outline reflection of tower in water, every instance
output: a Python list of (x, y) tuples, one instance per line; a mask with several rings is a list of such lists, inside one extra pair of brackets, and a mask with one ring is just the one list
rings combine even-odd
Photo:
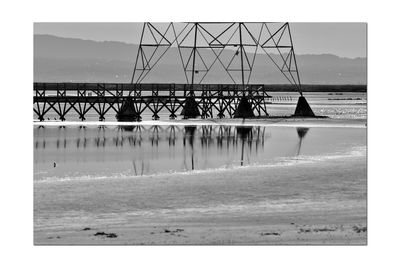
[(187, 169), (186, 164), (186, 153), (185, 155), (186, 147), (186, 140), (188, 140), (190, 148), (191, 148), (191, 169), (194, 170), (194, 149), (193, 144), (194, 146), (194, 140), (195, 132), (197, 127), (195, 126), (185, 126), (184, 129), (183, 145), (184, 147), (184, 164), (186, 169)]
[[(70, 150), (62, 154), (85, 152), (90, 158), (94, 147), (96, 152), (96, 157), (102, 160), (108, 159), (108, 146), (111, 153), (121, 154), (121, 159), (125, 160), (129, 157), (130, 167), (137, 176), (150, 172), (150, 166), (154, 161), (161, 160), (165, 157), (165, 150), (168, 150), (169, 159), (175, 158), (175, 147), (179, 146), (177, 141), (182, 138), (183, 144), (183, 153), (177, 155), (185, 170), (192, 170), (200, 168), (218, 167), (217, 162), (226, 160), (222, 166), (229, 166), (235, 161), (237, 165), (240, 152), (240, 165), (244, 165), (244, 155), (246, 151), (246, 162), (251, 160), (253, 152), (257, 154), (259, 149), (264, 147), (265, 127), (259, 126), (249, 126), (243, 125), (239, 127), (228, 125), (218, 125), (184, 126), (171, 125), (164, 127), (157, 125), (148, 126), (140, 125), (121, 125), (114, 128), (103, 126), (89, 127), (85, 126), (62, 128), (55, 129), (56, 138), (46, 140), (44, 132), (45, 128), (38, 128), (34, 145), (35, 150), (55, 149), (60, 150)], [(82, 155), (80, 160), (85, 161), (86, 157)], [(194, 154), (198, 152), (195, 162)], [(215, 156), (219, 160), (214, 160)], [(146, 150), (150, 147), (151, 151)], [(167, 147), (163, 146), (164, 142)], [(195, 144), (197, 147), (195, 152)]]
[(242, 143), (241, 150), (241, 166), (243, 166), (244, 158), (244, 145), (246, 140), (248, 141), (250, 150), (251, 151), (252, 133), (252, 126), (237, 126), (236, 129), (238, 138), (241, 139)]
[(303, 127), (297, 127), (296, 129), (299, 139), (298, 147), (297, 152), (297, 156), (301, 155), (300, 154), (301, 147), (303, 140), (304, 136), (305, 137), (309, 130), (309, 128)]

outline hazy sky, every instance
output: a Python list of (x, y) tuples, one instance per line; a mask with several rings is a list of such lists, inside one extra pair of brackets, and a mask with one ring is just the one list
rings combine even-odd
[[(367, 43), (367, 23), (291, 23), (290, 25), (296, 54), (322, 54), (326, 53), (333, 54), (343, 57), (348, 57), (352, 58), (359, 57), (366, 57)], [(70, 37), (86, 39), (98, 41), (120, 41), (128, 43), (139, 43), (141, 30), (143, 25), (142, 23), (34, 23), (34, 34), (49, 34), (64, 37)]]

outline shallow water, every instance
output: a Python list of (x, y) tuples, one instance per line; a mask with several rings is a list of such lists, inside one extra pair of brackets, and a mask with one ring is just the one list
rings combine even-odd
[(177, 173), (192, 171), (236, 168), (242, 166), (268, 166), (288, 164), (301, 158), (317, 158), (329, 155), (347, 155), (366, 148), (366, 129), (348, 128), (326, 128), (243, 126), (223, 126), (201, 125), (171, 126), (48, 126), (40, 127), (35, 125), (34, 134), (34, 181), (53, 181), (69, 179), (97, 179), (103, 177), (115, 177), (115, 178)]

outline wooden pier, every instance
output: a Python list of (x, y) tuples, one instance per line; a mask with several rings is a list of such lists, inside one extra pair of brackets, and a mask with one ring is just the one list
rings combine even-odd
[(254, 84), (246, 86), (245, 91), (241, 85), (233, 84), (203, 84), (199, 85), (183, 84), (155, 84), (105, 83), (34, 83), (34, 111), (38, 120), (43, 121), (48, 112), (55, 112), (60, 120), (64, 121), (67, 114), (76, 115), (78, 119), (84, 121), (89, 111), (95, 112), (99, 117), (99, 121), (104, 121), (106, 113), (113, 112), (120, 114), (124, 103), (129, 99), (132, 103), (137, 120), (141, 120), (144, 111), (152, 113), (152, 119), (157, 120), (161, 111), (169, 113), (169, 118), (174, 119), (181, 114), (188, 99), (194, 100), (198, 107), (201, 118), (222, 118), (226, 117), (233, 118), (243, 96), (247, 99), (255, 116), (268, 116), (266, 104), (269, 97), (266, 91), (265, 85)]

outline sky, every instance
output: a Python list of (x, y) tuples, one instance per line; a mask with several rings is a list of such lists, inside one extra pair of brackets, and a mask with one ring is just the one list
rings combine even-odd
[[(296, 54), (333, 54), (342, 57), (354, 58), (359, 57), (366, 57), (367, 53), (367, 23), (320, 23), (316, 22), (314, 23), (290, 23), (292, 37)], [(48, 34), (63, 37), (70, 37), (98, 41), (117, 41), (136, 44), (140, 43), (140, 39), (143, 23), (69, 23), (34, 23), (34, 34)]]

